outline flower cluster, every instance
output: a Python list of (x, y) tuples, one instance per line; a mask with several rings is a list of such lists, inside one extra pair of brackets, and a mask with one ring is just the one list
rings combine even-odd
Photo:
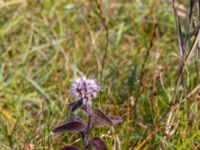
[(72, 95), (73, 96), (84, 101), (82, 102), (85, 104), (91, 104), (91, 100), (97, 97), (99, 91), (101, 86), (96, 81), (92, 79), (87, 79), (86, 77), (82, 77), (78, 79), (72, 83), (71, 91)]

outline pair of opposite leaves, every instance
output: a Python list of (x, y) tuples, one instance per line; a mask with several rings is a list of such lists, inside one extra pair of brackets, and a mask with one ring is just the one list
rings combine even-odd
[[(114, 116), (109, 116), (105, 115), (102, 111), (96, 108), (93, 108), (91, 113), (92, 121), (90, 130), (91, 130), (98, 127), (109, 126), (113, 126), (117, 124), (122, 122), (122, 120), (120, 117)], [(68, 122), (56, 128), (51, 132), (56, 133), (67, 132), (74, 131), (78, 131), (81, 135), (83, 139), (86, 133), (86, 131), (85, 133), (87, 127), (86, 126), (80, 118), (76, 116), (71, 116)], [(90, 139), (88, 147), (90, 145), (96, 148), (96, 150), (107, 150), (107, 149), (106, 145), (102, 139), (98, 137), (93, 137), (95, 138)], [(86, 108), (83, 106), (82, 101), (81, 99), (70, 104), (71, 108), (72, 113), (73, 112), (78, 109), (80, 108), (84, 111), (86, 111)], [(78, 150), (80, 149), (74, 146), (66, 146), (68, 147), (63, 147), (62, 150)]]

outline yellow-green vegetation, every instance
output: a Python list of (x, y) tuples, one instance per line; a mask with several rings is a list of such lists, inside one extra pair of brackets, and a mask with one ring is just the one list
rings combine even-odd
[[(99, 136), (105, 140), (109, 150), (158, 149), (200, 149), (200, 115), (199, 102), (200, 64), (195, 52), (185, 66), (180, 84), (177, 85), (177, 81), (180, 76), (179, 72), (182, 60), (179, 50), (177, 32), (172, 3), (167, 0), (101, 0), (97, 1), (93, 0), (0, 0), (0, 149), (11, 150), (11, 149), (42, 150), (58, 149), (64, 145), (80, 145), (82, 141), (76, 140), (79, 134), (66, 133), (59, 135), (50, 135), (52, 129), (65, 122), (70, 114), (68, 104), (74, 100), (70, 95), (70, 84), (77, 77), (84, 75), (94, 78), (103, 85), (101, 95), (95, 100), (94, 104), (106, 113), (122, 117), (124, 122), (112, 128), (99, 128), (93, 132), (93, 136)], [(188, 9), (189, 1), (176, 4), (179, 17), (183, 25), (182, 29), (185, 34), (187, 30), (185, 26)], [(186, 52), (189, 52), (193, 42), (189, 42)], [(74, 113), (82, 114), (78, 110)], [(106, 45), (108, 39), (108, 48)]]

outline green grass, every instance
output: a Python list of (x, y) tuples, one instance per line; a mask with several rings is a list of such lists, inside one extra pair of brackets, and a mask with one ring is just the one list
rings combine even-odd
[[(100, 79), (101, 70), (106, 42), (106, 32), (103, 26), (101, 19), (98, 15), (99, 11), (94, 1), (78, 0), (0, 0), (0, 149), (26, 149), (31, 143), (37, 150), (48, 149), (57, 149), (64, 145), (81, 145), (78, 134), (69, 133), (51, 136), (50, 132), (53, 128), (65, 122), (70, 114), (68, 104), (74, 100), (70, 95), (70, 84), (75, 78), (84, 74), (90, 77)], [(176, 84), (180, 59), (178, 49), (177, 34), (172, 5), (170, 2), (161, 0), (147, 0), (131, 2), (127, 0), (100, 1), (109, 31), (109, 44), (102, 80), (103, 89), (102, 94), (94, 103), (108, 113), (114, 115), (120, 115), (123, 119), (123, 123), (113, 128), (98, 129), (92, 133), (104, 138), (110, 150), (157, 149), (200, 149), (200, 133), (199, 126), (200, 122), (199, 95), (195, 93), (173, 113), (173, 118), (170, 125), (175, 131), (171, 136), (165, 134), (168, 115), (158, 122), (159, 118), (169, 110), (169, 100), (173, 95)], [(178, 93), (180, 101), (198, 85), (200, 80), (199, 62), (192, 58), (187, 67), (184, 82), (187, 86), (180, 86)], [(148, 49), (152, 36), (155, 24), (159, 24), (156, 29), (152, 47)], [(142, 67), (148, 50), (149, 55), (143, 69)], [(138, 100), (136, 112), (133, 108), (136, 99)], [(141, 79), (142, 69), (144, 74)]]

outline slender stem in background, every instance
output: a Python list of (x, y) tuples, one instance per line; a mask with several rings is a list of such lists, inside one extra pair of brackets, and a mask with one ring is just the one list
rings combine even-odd
[(106, 32), (106, 41), (105, 50), (102, 62), (102, 66), (100, 76), (100, 80), (102, 83), (102, 78), (105, 65), (105, 60), (107, 55), (109, 40), (109, 35), (108, 26), (107, 26), (105, 17), (103, 15), (100, 3), (96, 0), (94, 0), (95, 3), (99, 11), (98, 15), (99, 15), (100, 18), (104, 28)]
[(153, 42), (156, 36), (156, 30), (158, 26), (158, 24), (157, 22), (154, 26), (151, 39), (150, 43), (147, 49), (143, 64), (142, 65), (142, 69), (139, 82), (139, 86), (137, 90), (137, 93), (135, 101), (135, 105), (133, 107), (133, 111), (135, 118), (136, 116), (136, 110), (139, 97), (141, 92), (142, 82), (144, 74), (144, 69), (150, 53), (150, 51), (153, 46)]

